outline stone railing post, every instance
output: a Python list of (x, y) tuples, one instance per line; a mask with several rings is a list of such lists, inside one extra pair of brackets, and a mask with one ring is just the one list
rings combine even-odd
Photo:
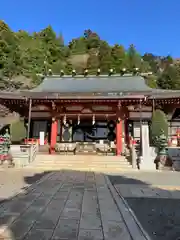
[(137, 156), (135, 147), (135, 143), (133, 139), (132, 144), (131, 152), (132, 158), (132, 167), (133, 169), (137, 168)]
[(31, 146), (30, 144), (29, 155), (29, 163), (32, 162), (33, 154), (33, 145), (34, 147), (33, 143)]

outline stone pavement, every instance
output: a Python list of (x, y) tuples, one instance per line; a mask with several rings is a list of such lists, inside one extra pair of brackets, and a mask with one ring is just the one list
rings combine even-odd
[(129, 172), (125, 173), (121, 173), (116, 176), (110, 176), (109, 178), (119, 194), (123, 197), (130, 207), (136, 216), (137, 219), (143, 227), (146, 232), (148, 233), (152, 240), (176, 240), (180, 239), (180, 197), (180, 172)]
[[(108, 182), (107, 178), (100, 174), (95, 174), (91, 172), (58, 171), (56, 172), (50, 172), (41, 176), (38, 182), (34, 183), (11, 200), (2, 202), (0, 206), (0, 225), (6, 224), (13, 234), (15, 239), (32, 240), (66, 239), (75, 240), (114, 240), (118, 239), (129, 240), (135, 239), (140, 240), (144, 238), (127, 210), (122, 204), (120, 205), (117, 198), (113, 192), (113, 186)], [(31, 176), (28, 180), (26, 176), (27, 186), (31, 181)], [(128, 219), (128, 222), (123, 221)], [(36, 173), (34, 177), (36, 180)]]
[(132, 198), (134, 197), (141, 198), (145, 197), (146, 198), (150, 197), (153, 198), (165, 198), (180, 199), (180, 172), (172, 172), (166, 171), (168, 172), (132, 172), (120, 173), (116, 176), (110, 176), (110, 179), (112, 183), (120, 194), (124, 197)]

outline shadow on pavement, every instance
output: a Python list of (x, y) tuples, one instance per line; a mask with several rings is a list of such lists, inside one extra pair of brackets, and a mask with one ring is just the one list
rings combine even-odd
[[(12, 233), (14, 237), (13, 239), (23, 239), (27, 240), (30, 239), (37, 240), (46, 239), (44, 240), (52, 239), (53, 234), (59, 220), (59, 216), (64, 206), (67, 197), (73, 186), (75, 180), (79, 177), (80, 180), (76, 182), (76, 186), (83, 197), (86, 178), (86, 172), (64, 170), (62, 171), (45, 171), (41, 173), (37, 173), (32, 176), (24, 175), (24, 183), (29, 184), (28, 188), (21, 189), (21, 193), (11, 198), (3, 199), (0, 200), (0, 225), (6, 225)], [(110, 181), (114, 185), (116, 189), (124, 198), (132, 209), (141, 224), (152, 240), (178, 240), (180, 236), (180, 189), (174, 190), (164, 189), (164, 187), (156, 187), (145, 181), (140, 180), (136, 178), (127, 177), (120, 174), (116, 176), (109, 176)], [(74, 219), (66, 219), (64, 224), (65, 228), (62, 239), (78, 239), (76, 231), (71, 229), (71, 221), (74, 225), (77, 221), (76, 218)], [(48, 208), (51, 208), (51, 212), (55, 213), (53, 215), (48, 213)], [(89, 240), (94, 238), (88, 238), (84, 237), (79, 239)], [(88, 173), (90, 178), (94, 174)], [(75, 209), (75, 214), (77, 214), (79, 210)], [(82, 208), (82, 198), (81, 201), (81, 206), (78, 208)], [(95, 191), (93, 186), (89, 186), (93, 188), (92, 191)], [(65, 236), (69, 230), (68, 236)]]
[(120, 184), (134, 184), (147, 185), (145, 186), (149, 185), (149, 184), (140, 180), (134, 178), (130, 178), (122, 176), (119, 174), (120, 175), (115, 176), (117, 175), (110, 175), (108, 176), (110, 180), (113, 185)]
[(46, 175), (51, 173), (51, 171), (45, 171), (47, 172), (39, 173), (38, 173), (32, 176), (25, 176), (24, 179), (25, 182), (30, 185), (36, 182), (41, 180), (43, 176), (44, 177)]
[[(13, 240), (20, 239), (24, 239), (26, 234), (34, 224), (37, 217), (37, 213), (40, 213), (39, 208), (40, 210), (44, 203), (42, 197), (43, 192), (39, 188), (37, 191), (36, 187), (40, 185), (42, 180), (46, 180), (44, 179), (49, 176), (53, 173), (49, 171), (44, 171), (46, 172), (37, 173), (32, 176), (32, 174), (23, 177), (25, 187), (21, 188), (19, 193), (9, 198), (0, 199), (0, 233), (4, 226), (6, 230), (5, 233), (5, 237), (7, 233), (11, 235)], [(36, 238), (30, 238), (33, 239), (41, 239), (41, 234)], [(29, 207), (35, 203), (33, 207), (33, 212)], [(10, 240), (9, 238), (6, 239)]]
[[(110, 181), (114, 186), (116, 190), (125, 200), (133, 211), (136, 217), (141, 224), (144, 229), (148, 234), (152, 240), (176, 240), (180, 239), (180, 186), (177, 181), (177, 186), (166, 185), (167, 180), (165, 173), (162, 178), (164, 178), (164, 185), (161, 180), (160, 186), (151, 185), (147, 180), (147, 182), (134, 178), (127, 177), (118, 175), (116, 176), (109, 176)], [(156, 172), (160, 176), (162, 173)], [(173, 177), (173, 172), (170, 176)], [(152, 173), (153, 177), (156, 175)]]

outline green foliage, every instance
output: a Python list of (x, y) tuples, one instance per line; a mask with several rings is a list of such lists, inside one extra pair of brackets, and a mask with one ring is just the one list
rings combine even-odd
[(89, 70), (89, 74), (96, 74), (97, 70), (98, 69), (100, 65), (99, 64), (99, 58), (97, 52), (92, 50), (92, 51), (89, 52), (89, 57), (87, 61), (87, 67)]
[(121, 68), (122, 69), (124, 68), (127, 67), (126, 64), (126, 53), (125, 48), (121, 45), (115, 44), (112, 48), (111, 54), (112, 60), (112, 68), (114, 68), (115, 72), (119, 72)]
[(157, 84), (160, 88), (167, 89), (180, 89), (180, 72), (178, 71), (178, 67), (172, 66), (167, 66), (163, 73), (159, 76), (157, 80)]
[(150, 130), (151, 139), (155, 146), (156, 145), (157, 147), (158, 143), (156, 140), (157, 139), (159, 139), (162, 134), (163, 133), (166, 137), (167, 140), (168, 136), (168, 123), (167, 118), (164, 112), (158, 109), (159, 110), (155, 110), (152, 115), (152, 120)]
[(151, 75), (147, 77), (146, 77), (145, 81), (146, 79), (146, 84), (151, 88), (157, 88), (157, 80), (156, 76), (152, 75)]
[[(153, 77), (147, 80), (149, 86), (170, 89), (180, 89), (180, 67), (172, 62), (174, 62), (171, 56), (167, 56), (163, 57), (155, 56), (151, 53), (147, 53), (142, 56), (138, 53), (134, 45), (132, 43), (127, 50), (122, 45), (116, 44), (114, 46), (110, 46), (107, 41), (102, 40), (98, 34), (90, 29), (85, 30), (82, 36), (73, 39), (65, 46), (62, 34), (57, 34), (50, 25), (48, 27), (39, 32), (35, 32), (31, 34), (25, 31), (21, 30), (17, 32), (13, 32), (5, 22), (0, 21), (0, 77), (9, 80), (13, 79), (17, 76), (25, 76), (32, 80), (32, 84), (38, 84), (41, 80), (35, 76), (38, 74), (46, 73), (50, 68), (54, 74), (59, 74), (62, 68), (66, 74), (71, 74), (72, 69), (76, 69), (77, 73), (82, 73), (87, 66), (90, 74), (96, 73), (98, 67), (99, 69), (100, 67), (102, 75), (108, 73), (110, 68), (113, 68), (116, 73), (120, 73), (123, 68), (127, 68), (131, 73), (135, 67), (140, 69), (141, 72), (153, 72)], [(81, 57), (83, 61), (79, 61)], [(16, 87), (21, 86), (16, 84)], [(27, 85), (23, 83), (22, 86)]]
[(131, 71), (133, 71), (134, 68), (140, 68), (141, 64), (141, 57), (137, 52), (134, 45), (132, 44), (131, 44), (127, 52), (128, 65), (128, 69)]
[(67, 74), (67, 75), (72, 73), (73, 67), (71, 63), (70, 62), (66, 62), (68, 63), (65, 65), (65, 74)]
[(12, 142), (22, 142), (20, 141), (26, 137), (26, 130), (24, 125), (24, 121), (20, 121), (22, 120), (12, 123), (11, 128), (11, 138)]

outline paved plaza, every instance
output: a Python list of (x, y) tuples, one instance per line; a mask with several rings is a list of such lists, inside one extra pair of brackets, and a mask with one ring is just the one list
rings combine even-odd
[(180, 197), (180, 172), (127, 172), (125, 173), (121, 173), (116, 176), (110, 176), (110, 180), (115, 187), (119, 194), (123, 196), (126, 201), (135, 214), (137, 219), (143, 227), (143, 228), (148, 234), (152, 240), (176, 240), (180, 239)]
[[(131, 239), (144, 240), (144, 238), (138, 227), (127, 210), (119, 200), (117, 195), (113, 196), (113, 188), (111, 184), (109, 186), (108, 178), (101, 174), (95, 174), (91, 172), (63, 171), (38, 173), (29, 171), (17, 171), (9, 170), (0, 172), (0, 182), (2, 183), (0, 189), (1, 198), (0, 213), (0, 224), (7, 226), (14, 236), (14, 239), (33, 240), (49, 239), (90, 240), (114, 240), (118, 239), (129, 240)], [(131, 238), (134, 234), (135, 238)], [(126, 225), (128, 221), (129, 226)]]
[(179, 211), (180, 207), (180, 173), (174, 172), (144, 172), (130, 171), (107, 177), (101, 174), (90, 172), (68, 171), (53, 171), (17, 170), (4, 170), (0, 172), (0, 226), (5, 225), (12, 233), (15, 239), (29, 240), (27, 239), (39, 240), (43, 239), (48, 240), (62, 239), (81, 240), (114, 240), (118, 239), (129, 240), (143, 240), (148, 239), (157, 240), (178, 240), (180, 236), (180, 215)]

